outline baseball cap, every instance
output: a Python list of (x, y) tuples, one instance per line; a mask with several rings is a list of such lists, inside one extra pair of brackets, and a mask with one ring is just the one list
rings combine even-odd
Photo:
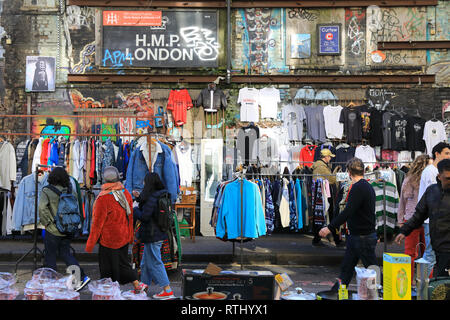
[(328, 156), (335, 157), (335, 156), (329, 149), (325, 148), (326, 149), (322, 149), (321, 152), (321, 156)]

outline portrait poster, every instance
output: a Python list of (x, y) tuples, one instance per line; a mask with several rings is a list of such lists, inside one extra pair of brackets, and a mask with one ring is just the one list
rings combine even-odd
[(56, 61), (56, 57), (27, 56), (26, 61), (26, 82), (25, 86), (26, 92), (55, 92), (55, 83)]

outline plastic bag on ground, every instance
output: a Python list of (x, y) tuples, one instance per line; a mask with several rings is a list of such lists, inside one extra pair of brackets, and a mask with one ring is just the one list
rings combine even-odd
[(134, 293), (134, 290), (129, 290), (122, 293), (122, 297), (126, 300), (149, 300), (148, 296), (147, 296), (146, 292)]
[(376, 270), (357, 267), (355, 269), (357, 276), (357, 292), (359, 300), (378, 300), (377, 281), (377, 275)]
[(119, 283), (117, 281), (113, 282), (110, 278), (106, 278), (94, 281), (91, 281), (88, 285), (89, 290), (92, 292), (92, 300), (122, 300), (124, 299), (121, 294), (120, 287)]

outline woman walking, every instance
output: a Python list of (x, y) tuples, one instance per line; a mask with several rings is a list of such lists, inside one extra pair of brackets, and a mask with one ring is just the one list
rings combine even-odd
[(100, 275), (101, 278), (110, 278), (120, 284), (124, 284), (132, 282), (136, 293), (143, 291), (147, 291), (148, 286), (139, 282), (136, 272), (132, 268), (128, 254), (128, 244), (132, 243), (133, 239), (133, 226), (132, 197), (119, 180), (119, 171), (114, 167), (110, 166), (105, 168), (103, 174), (103, 178), (105, 182), (102, 186), (101, 191), (94, 204), (92, 219), (91, 231), (86, 244), (86, 252), (92, 252), (96, 243), (99, 242), (99, 251), (98, 251)]
[(141, 280), (150, 287), (152, 280), (163, 289), (160, 293), (153, 295), (154, 299), (166, 300), (175, 298), (172, 290), (170, 284), (164, 264), (161, 258), (161, 247), (163, 243), (168, 237), (167, 233), (163, 232), (154, 221), (154, 217), (159, 211), (158, 202), (161, 196), (168, 192), (158, 174), (154, 173), (148, 173), (145, 178), (144, 183), (144, 188), (140, 194), (137, 190), (132, 192), (140, 206), (134, 209), (134, 216), (135, 220), (142, 221), (137, 235), (137, 239), (144, 243), (144, 250), (141, 265)]
[[(402, 185), (399, 205), (397, 217), (400, 227), (412, 217), (415, 211), (415, 208), (418, 202), (418, 196), (421, 176), (422, 172), (428, 164), (430, 157), (427, 155), (419, 155), (414, 161)], [(414, 274), (414, 260), (419, 258), (418, 251), (418, 245), (421, 244), (425, 246), (424, 228), (423, 227), (413, 230), (405, 239), (405, 254), (411, 256), (411, 266), (412, 274)], [(425, 248), (421, 248), (423, 253)], [(413, 280), (413, 276), (411, 280)]]

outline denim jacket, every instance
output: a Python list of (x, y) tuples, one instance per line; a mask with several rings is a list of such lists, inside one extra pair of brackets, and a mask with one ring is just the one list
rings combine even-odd
[(180, 190), (179, 187), (180, 180), (178, 171), (174, 157), (172, 152), (170, 148), (166, 145), (162, 143), (158, 142), (162, 148), (163, 153), (158, 153), (156, 161), (153, 166), (153, 172), (158, 174), (165, 185), (167, 189), (171, 196), (171, 200), (175, 203)]
[(144, 183), (144, 179), (149, 170), (146, 163), (143, 155), (139, 147), (137, 147), (132, 151), (128, 165), (126, 176), (125, 187), (131, 194), (134, 189), (140, 192), (143, 190)]
[[(13, 210), (13, 230), (20, 231), (23, 225), (30, 224), (34, 223), (35, 205), (35, 173), (27, 176), (22, 179), (19, 185)], [(43, 187), (47, 185), (48, 174), (46, 173), (43, 178), (41, 182), (38, 183), (38, 204), (40, 199), (40, 195)], [(39, 214), (38, 216), (38, 223), (39, 221)]]

